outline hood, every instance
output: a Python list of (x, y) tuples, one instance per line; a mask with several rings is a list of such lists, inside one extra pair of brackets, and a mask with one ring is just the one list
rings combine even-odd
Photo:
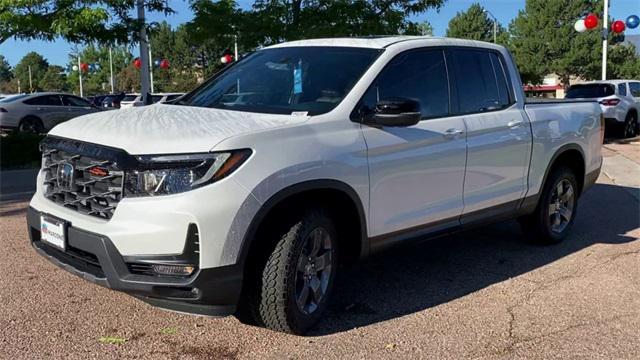
[(157, 104), (148, 106), (126, 109), (104, 111), (78, 117), (58, 125), (48, 133), (51, 135), (123, 149), (133, 155), (150, 154), (166, 154), (207, 152), (224, 139), (246, 133), (305, 122), (310, 117), (301, 116), (253, 113), (207, 108)]

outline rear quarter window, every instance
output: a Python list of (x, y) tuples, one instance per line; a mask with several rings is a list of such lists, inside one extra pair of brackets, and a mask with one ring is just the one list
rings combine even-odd
[(633, 97), (640, 97), (640, 82), (631, 82), (630, 84), (629, 82), (630, 91)]

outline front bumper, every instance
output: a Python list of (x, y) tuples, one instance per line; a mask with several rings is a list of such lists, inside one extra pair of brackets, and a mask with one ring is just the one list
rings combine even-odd
[[(234, 313), (242, 287), (242, 273), (240, 265), (233, 265), (203, 269), (198, 269), (188, 277), (177, 277), (135, 274), (130, 267), (132, 263), (143, 262), (147, 264), (155, 263), (153, 255), (145, 255), (144, 257), (122, 256), (108, 237), (83, 230), (70, 225), (67, 229), (67, 251), (62, 251), (41, 241), (40, 237), (40, 212), (31, 207), (27, 211), (28, 230), (31, 243), (38, 253), (60, 267), (85, 279), (111, 289), (127, 293), (155, 306), (170, 310), (208, 316), (226, 316)], [(166, 256), (158, 256), (157, 263), (166, 263)], [(180, 259), (180, 255), (176, 255), (173, 260)], [(185, 254), (189, 246), (185, 245)]]

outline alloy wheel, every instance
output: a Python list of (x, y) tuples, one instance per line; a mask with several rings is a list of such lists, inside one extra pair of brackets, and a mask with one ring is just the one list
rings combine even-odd
[(566, 228), (571, 221), (575, 203), (575, 193), (572, 185), (570, 181), (566, 179), (562, 179), (555, 187), (550, 200), (548, 213), (550, 226), (553, 232), (560, 233)]
[(331, 236), (327, 230), (320, 226), (309, 233), (304, 242), (303, 247), (298, 259), (295, 280), (295, 297), (298, 308), (303, 314), (311, 314), (317, 310), (326, 293), (331, 276), (332, 258), (332, 241)]

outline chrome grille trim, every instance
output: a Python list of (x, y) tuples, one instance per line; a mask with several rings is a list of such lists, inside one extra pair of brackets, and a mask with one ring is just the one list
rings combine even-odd
[[(124, 171), (118, 167), (116, 161), (109, 159), (98, 159), (85, 154), (75, 154), (72, 149), (59, 149), (51, 147), (46, 143), (42, 143), (43, 151), (41, 172), (44, 178), (43, 183), (44, 194), (46, 198), (60, 205), (74, 210), (80, 213), (108, 220), (112, 217), (117, 205), (123, 196)], [(72, 165), (74, 169), (73, 173), (74, 177), (69, 189), (62, 189), (58, 183), (58, 167), (66, 162)], [(99, 167), (106, 170), (108, 174), (104, 176), (93, 175), (88, 171), (95, 167)]]

